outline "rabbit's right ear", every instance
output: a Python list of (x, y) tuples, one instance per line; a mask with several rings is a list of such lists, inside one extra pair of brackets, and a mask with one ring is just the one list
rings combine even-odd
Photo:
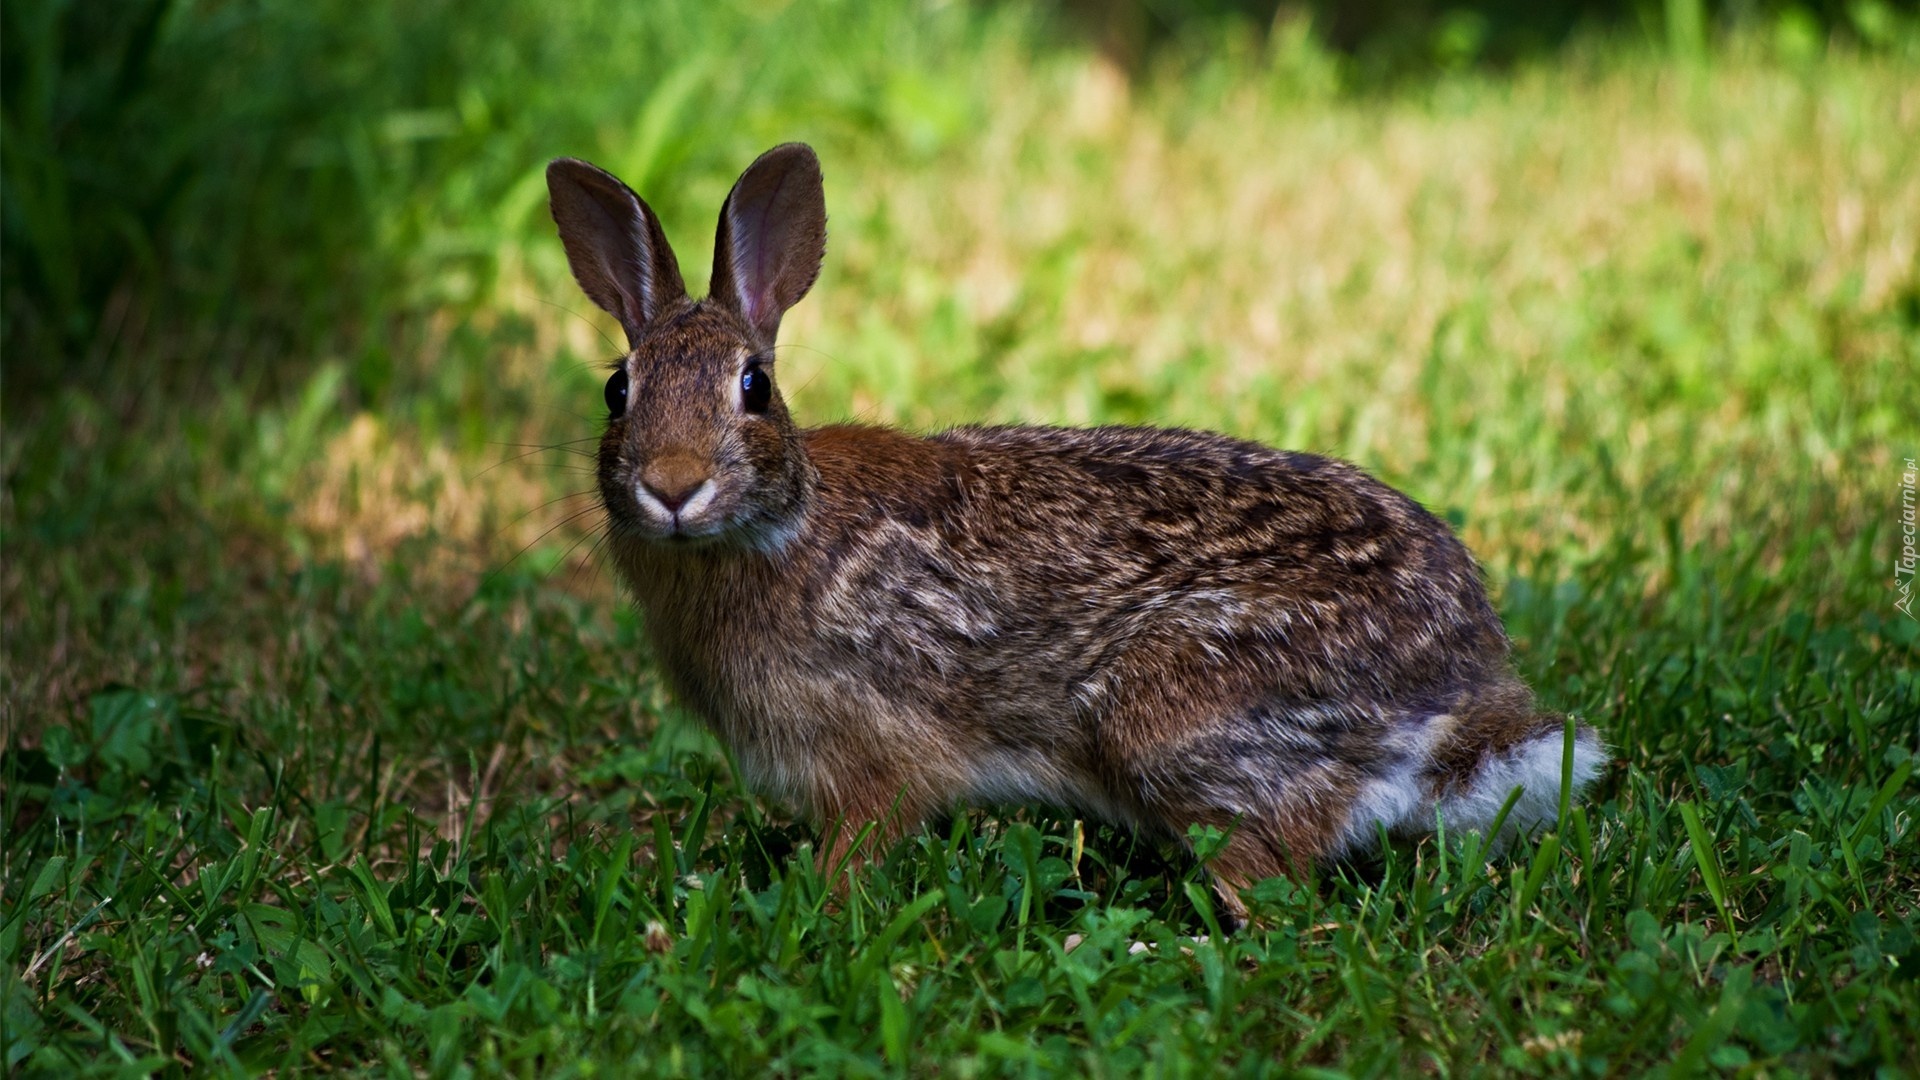
[(822, 175), (818, 158), (810, 147), (801, 143), (786, 143), (761, 155), (736, 182), (720, 214), (710, 291), (714, 300), (738, 313), (764, 348), (773, 346), (782, 314), (809, 291), (819, 272), (825, 252), (826, 220)]
[(645, 327), (686, 296), (676, 259), (653, 212), (634, 192), (612, 174), (578, 159), (562, 158), (552, 160), (546, 170), (551, 209), (574, 276), (588, 297), (621, 322), (631, 347), (636, 345)]

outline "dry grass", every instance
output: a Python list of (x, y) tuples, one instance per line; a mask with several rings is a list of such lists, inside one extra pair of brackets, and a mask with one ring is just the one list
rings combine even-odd
[[(783, 331), (782, 377), (802, 417), (848, 417), (927, 428), (981, 420), (1081, 423), (1121, 420), (1205, 426), (1350, 457), (1465, 515), (1475, 544), (1496, 567), (1546, 547), (1593, 553), (1611, 532), (1616, 491), (1659, 489), (1683, 446), (1693, 481), (1671, 506), (1689, 543), (1724, 543), (1768, 502), (1769, 472), (1783, 466), (1822, 480), (1833, 512), (1857, 529), (1884, 507), (1875, 477), (1894, 459), (1895, 421), (1914, 389), (1886, 379), (1915, 346), (1884, 314), (1915, 291), (1920, 222), (1920, 85), (1866, 61), (1803, 74), (1737, 54), (1703, 71), (1611, 63), (1589, 73), (1533, 72), (1508, 83), (1465, 82), (1388, 100), (1292, 101), (1258, 84), (1234, 86), (1198, 109), (1171, 75), (1137, 90), (1097, 57), (1000, 71), (981, 137), (934, 159), (827, 158), (833, 235), (826, 274)], [(513, 256), (501, 304), (533, 325), (533, 343), (505, 351), (496, 370), (535, 406), (523, 415), (486, 418), (495, 440), (476, 454), (371, 412), (344, 419), (299, 471), (299, 525), (318, 551), (376, 569), (410, 537), (491, 559), (542, 544), (574, 545), (598, 520), (568, 493), (591, 489), (584, 456), (521, 451), (597, 434), (593, 382), (562, 372), (612, 354), (613, 329), (577, 295), (551, 238), (538, 229)], [(706, 220), (668, 222), (692, 279), (706, 263)], [(1604, 443), (1613, 488), (1573, 484)], [(665, 179), (719, 191), (712, 176)]]

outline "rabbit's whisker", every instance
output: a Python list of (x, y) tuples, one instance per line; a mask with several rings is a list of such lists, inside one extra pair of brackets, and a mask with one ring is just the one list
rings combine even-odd
[(606, 342), (609, 347), (617, 351), (624, 352), (617, 343), (602, 330), (596, 320), (567, 305), (542, 298), (536, 298), (539, 303), (552, 307), (569, 314), (590, 326), (601, 339)]

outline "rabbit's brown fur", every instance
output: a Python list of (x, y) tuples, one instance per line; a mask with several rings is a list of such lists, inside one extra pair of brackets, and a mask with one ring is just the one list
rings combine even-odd
[[(1431, 513), (1349, 464), (1210, 434), (1160, 429), (959, 428), (925, 438), (867, 426), (796, 429), (775, 387), (757, 412), (747, 386), (771, 373), (779, 315), (810, 287), (825, 243), (819, 171), (811, 150), (791, 144), (765, 154), (741, 179), (722, 214), (712, 297), (691, 302), (651, 210), (610, 175), (564, 158), (549, 169), (555, 216), (582, 287), (623, 322), (633, 347), (612, 378), (627, 396), (601, 443), (599, 474), (614, 561), (639, 602), (659, 660), (679, 697), (727, 742), (750, 785), (848, 836), (871, 821), (889, 838), (954, 803), (1053, 802), (1177, 838), (1196, 822), (1233, 831), (1213, 869), (1236, 916), (1239, 886), (1337, 855), (1388, 830), (1487, 826), (1514, 786), (1527, 788), (1508, 821), (1522, 829), (1550, 814), (1558, 798), (1562, 719), (1540, 711), (1507, 664), (1508, 641), (1466, 549)], [(1595, 734), (1583, 725), (1575, 746), (1575, 781), (1584, 784), (1604, 760)]]

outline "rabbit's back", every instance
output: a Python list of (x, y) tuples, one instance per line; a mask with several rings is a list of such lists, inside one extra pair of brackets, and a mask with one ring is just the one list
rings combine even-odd
[(807, 447), (820, 479), (806, 549), (803, 610), (815, 613), (815, 633), (887, 666), (1034, 710), (1087, 712), (1121, 689), (1114, 680), (1164, 662), (1167, 678), (1183, 678), (1195, 667), (1239, 674), (1249, 691), (1303, 700), (1396, 701), (1474, 683), (1505, 656), (1506, 642), (1470, 555), (1445, 526), (1409, 499), (1345, 463), (1205, 433), (1162, 429), (957, 428), (923, 441), (872, 428), (828, 428), (809, 433)]

